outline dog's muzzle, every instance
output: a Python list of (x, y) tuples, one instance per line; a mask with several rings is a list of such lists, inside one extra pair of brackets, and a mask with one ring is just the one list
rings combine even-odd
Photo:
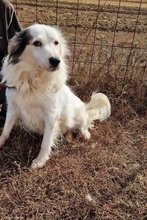
[(58, 68), (60, 61), (59, 59), (52, 57), (50, 57), (49, 60), (50, 67), (52, 70), (56, 70)]

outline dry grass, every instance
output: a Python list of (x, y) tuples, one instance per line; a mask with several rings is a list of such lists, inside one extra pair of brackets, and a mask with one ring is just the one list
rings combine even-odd
[[(83, 49), (79, 57), (80, 63), (76, 63), (74, 70), (71, 74), (69, 82), (73, 89), (82, 99), (87, 101), (92, 91), (97, 90), (104, 92), (108, 95), (112, 104), (112, 115), (106, 122), (95, 122), (95, 129), (91, 131), (92, 138), (88, 141), (84, 141), (79, 134), (75, 134), (72, 143), (68, 143), (64, 140), (60, 144), (58, 149), (54, 151), (52, 156), (43, 169), (36, 170), (32, 170), (30, 166), (32, 159), (35, 158), (39, 151), (42, 137), (35, 134), (29, 134), (21, 128), (19, 124), (14, 128), (9, 139), (1, 150), (0, 155), (0, 219), (4, 220), (8, 219), (47, 220), (147, 220), (147, 108), (147, 88), (144, 82), (139, 78), (144, 68), (141, 68), (139, 74), (134, 67), (134, 71), (128, 67), (126, 76), (126, 67), (120, 67), (121, 62), (126, 63), (128, 58), (127, 50), (115, 49), (112, 54), (113, 58), (111, 61), (117, 64), (114, 69), (110, 69), (109, 74), (107, 74), (109, 61), (110, 47), (106, 47), (98, 46), (93, 56), (93, 60), (100, 57), (101, 64), (92, 66), (91, 74), (89, 74), (90, 65), (86, 65), (91, 56), (91, 48), (85, 44)], [(108, 44), (112, 41), (114, 26), (114, 15), (109, 13), (103, 13), (99, 20), (100, 29), (98, 29), (97, 44)], [(120, 22), (115, 43), (119, 45), (131, 45), (131, 40), (134, 21), (130, 15), (124, 18), (120, 16)], [(80, 27), (77, 31), (77, 41), (82, 43), (86, 36), (83, 27), (88, 28), (93, 22), (94, 18), (92, 14), (87, 21), (83, 19), (88, 17), (82, 11), (79, 15), (79, 23)], [(75, 32), (72, 32), (72, 28), (73, 17), (65, 11), (61, 10), (59, 14), (60, 18), (59, 24), (63, 25), (68, 23), (69, 27), (65, 25), (65, 32), (69, 34), (69, 40), (73, 41)], [(135, 44), (142, 47), (146, 46), (145, 32), (146, 32), (145, 20), (141, 17), (143, 22), (139, 24), (139, 31), (136, 37)], [(145, 62), (146, 52), (134, 50), (129, 59), (129, 63), (135, 62), (139, 67), (141, 62)], [(19, 7), (19, 13), (22, 20), (31, 19), (28, 14), (27, 7)], [(47, 16), (47, 12), (41, 17), (42, 8), (39, 8), (39, 14), (41, 22), (44, 20), (49, 23), (53, 22), (54, 15)], [(80, 47), (76, 46), (76, 52), (71, 45), (74, 56), (78, 56)], [(86, 43), (91, 42), (93, 38), (93, 33), (92, 31)], [(68, 63), (72, 62), (73, 57), (71, 57)], [(1, 129), (3, 128), (3, 122), (1, 121)], [(105, 24), (108, 19), (109, 24)]]
[[(78, 134), (70, 145), (64, 141), (57, 151), (54, 152), (52, 157), (44, 168), (40, 170), (31, 170), (29, 167), (31, 160), (35, 157), (39, 150), (41, 138), (35, 135), (34, 137), (16, 127), (9, 140), (1, 151), (0, 160), (1, 161), (0, 194), (1, 208), (0, 206), (1, 219), (14, 219), (18, 218), (27, 219), (90, 219), (116, 219), (145, 220), (147, 211), (146, 201), (147, 185), (146, 167), (147, 159), (146, 151), (147, 149), (146, 145), (147, 125), (145, 121), (147, 118), (143, 117), (136, 117), (133, 110), (126, 107), (121, 107), (107, 122), (97, 123), (95, 130), (92, 131), (92, 138), (85, 142)], [(122, 119), (128, 115), (128, 118)], [(121, 114), (122, 118), (119, 120)]]

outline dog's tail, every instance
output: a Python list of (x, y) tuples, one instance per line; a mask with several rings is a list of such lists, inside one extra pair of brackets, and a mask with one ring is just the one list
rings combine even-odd
[(94, 93), (91, 97), (91, 98), (90, 102), (86, 105), (86, 110), (88, 117), (88, 127), (91, 128), (93, 127), (93, 123), (95, 120), (99, 120), (101, 121), (105, 120), (110, 116), (111, 112), (111, 106), (109, 100), (106, 95), (105, 95), (102, 93)]

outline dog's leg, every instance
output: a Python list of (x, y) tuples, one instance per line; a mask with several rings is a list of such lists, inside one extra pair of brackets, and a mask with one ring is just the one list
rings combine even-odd
[(81, 129), (81, 132), (84, 138), (88, 140), (89, 138), (90, 140), (91, 135), (89, 131), (88, 130), (87, 126), (83, 126)]
[(57, 124), (57, 119), (53, 119), (52, 117), (52, 120), (47, 117), (46, 119), (45, 117), (45, 127), (43, 139), (41, 146), (41, 148), (38, 156), (33, 161), (31, 165), (32, 168), (42, 168), (45, 164), (46, 162), (49, 158), (51, 151), (51, 147), (53, 146), (54, 142), (55, 133)]
[(17, 114), (15, 110), (12, 108), (9, 112), (9, 109), (8, 109), (5, 123), (3, 131), (0, 137), (0, 148), (3, 144), (4, 146), (5, 141), (7, 140), (12, 129), (14, 125), (17, 118)]
[(89, 131), (88, 130), (88, 125), (87, 118), (88, 120), (87, 114), (85, 110), (85, 108), (84, 108), (79, 112), (78, 113), (78, 119), (77, 117), (78, 120), (79, 128), (82, 134), (85, 139), (90, 139), (91, 135)]

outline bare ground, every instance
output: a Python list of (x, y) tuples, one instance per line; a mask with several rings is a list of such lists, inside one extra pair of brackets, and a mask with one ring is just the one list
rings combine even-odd
[[(111, 53), (111, 47), (107, 47), (112, 42), (114, 35), (113, 31), (115, 26), (115, 14), (109, 11), (102, 13), (98, 20), (97, 43), (103, 46), (97, 46), (92, 58), (95, 63), (98, 59), (99, 63), (91, 66), (90, 59), (92, 50), (90, 44), (93, 40), (93, 35), (94, 31), (91, 32), (81, 52), (78, 44), (75, 49), (72, 44), (75, 38), (75, 29), (72, 27), (75, 21), (71, 15), (71, 11), (66, 8), (60, 8), (58, 14), (58, 22), (63, 28), (66, 35), (68, 35), (69, 45), (74, 54), (69, 60), (70, 65), (79, 54), (79, 59), (75, 66), (68, 83), (72, 86), (73, 90), (84, 100), (88, 101), (92, 91), (97, 90), (101, 91), (107, 94), (112, 104), (112, 115), (106, 122), (95, 122), (95, 128), (91, 132), (92, 138), (88, 141), (84, 141), (80, 134), (73, 133), (74, 139), (69, 143), (63, 139), (58, 148), (54, 150), (52, 156), (43, 169), (36, 170), (32, 170), (30, 166), (32, 159), (35, 158), (39, 151), (42, 137), (35, 134), (29, 134), (21, 128), (19, 124), (14, 128), (10, 138), (5, 145), (0, 151), (0, 219), (30, 219), (40, 220), (44, 219), (51, 220), (141, 220), (147, 220), (147, 108), (147, 88), (145, 82), (146, 72), (141, 65), (145, 65), (146, 55), (145, 50), (134, 49), (130, 56), (129, 63), (135, 62), (139, 68), (134, 67), (132, 72), (132, 66), (124, 67), (120, 66), (121, 61), (126, 66), (127, 58), (127, 51), (124, 46), (130, 47), (132, 39), (136, 16), (134, 9), (132, 15), (129, 7), (130, 14), (120, 13), (118, 29), (115, 42), (119, 47)], [(89, 11), (89, 17), (86, 12), (80, 11), (79, 16), (77, 35), (77, 42), (84, 42), (90, 27), (95, 19), (95, 14)], [(146, 28), (146, 18), (143, 11), (141, 15), (134, 43), (140, 48), (146, 48), (147, 43)], [(32, 22), (31, 19), (35, 18), (34, 9), (29, 6), (25, 6), (18, 5), (18, 14), (23, 22), (24, 27), (28, 25), (27, 21)], [(47, 15), (47, 9), (40, 7), (38, 10), (38, 18), (40, 22), (47, 23), (55, 23), (55, 12), (52, 7), (48, 11), (53, 12)], [(116, 68), (108, 68), (109, 54), (113, 55), (111, 62), (114, 62)], [(3, 127), (3, 122), (0, 120), (1, 132)], [(143, 71), (144, 77), (141, 76)]]
[[(121, 4), (121, 6), (130, 6), (128, 7), (133, 6), (139, 6), (140, 2), (139, 0), (79, 0), (79, 3), (83, 3), (96, 4), (99, 2), (101, 4), (110, 5), (114, 5), (119, 6), (117, 5)], [(141, 3), (142, 7), (147, 7), (147, 1), (145, 0), (143, 0)], [(68, 2), (76, 2), (77, 4), (78, 0), (71, 0), (73, 1), (69, 0), (65, 0)]]

